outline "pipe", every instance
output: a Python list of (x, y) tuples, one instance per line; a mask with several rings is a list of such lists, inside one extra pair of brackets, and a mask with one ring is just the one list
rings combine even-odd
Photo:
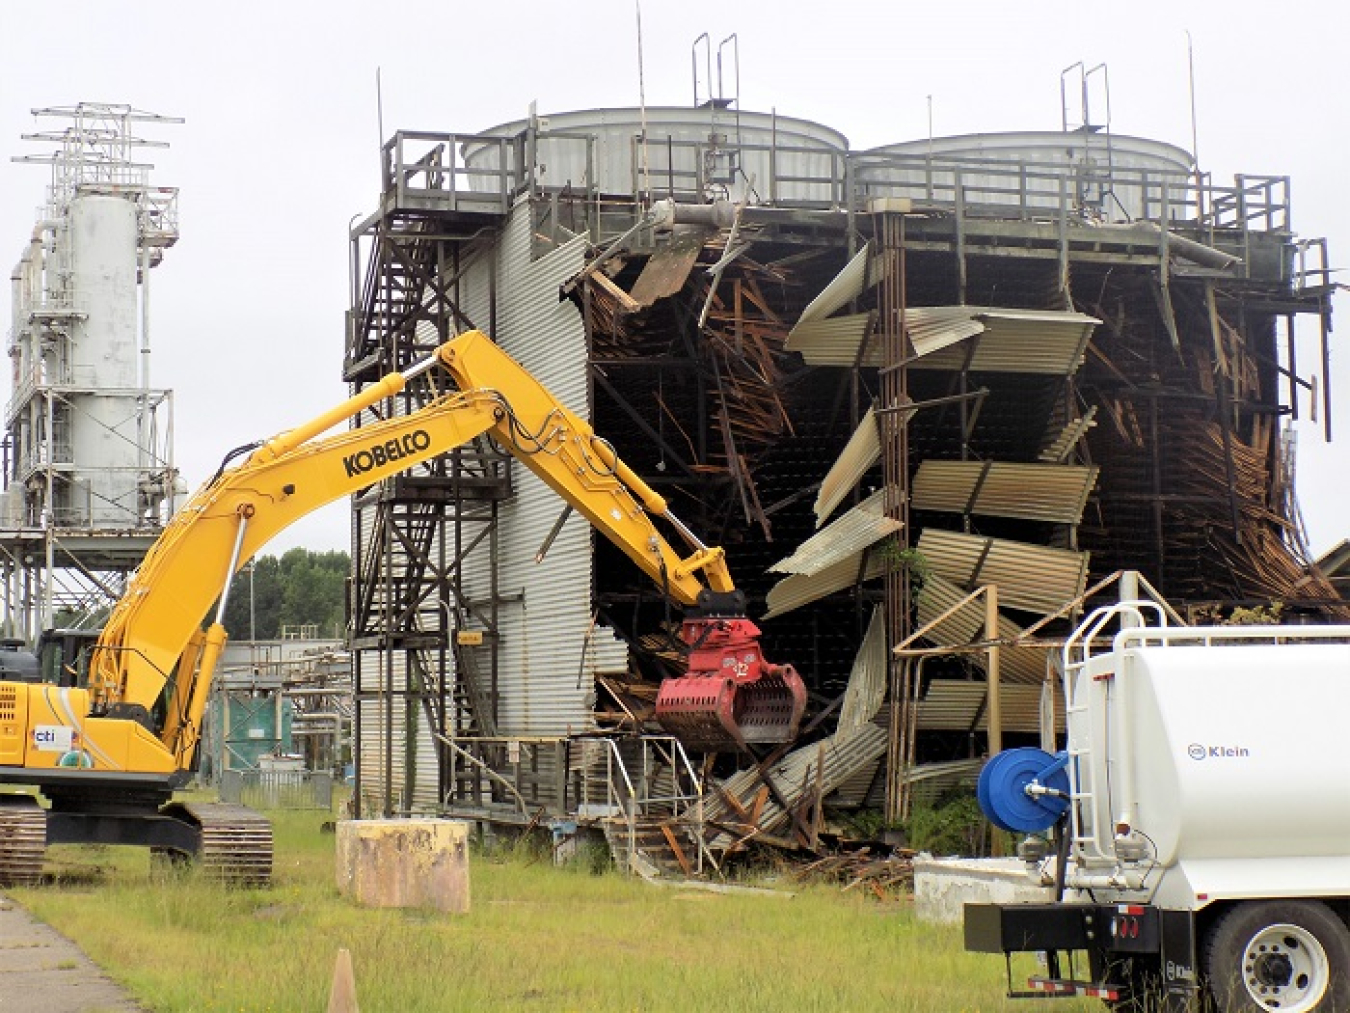
[(691, 204), (671, 202), (668, 213), (673, 224), (682, 225), (699, 225), (722, 229), (731, 227), (735, 221), (735, 209), (730, 202), (723, 200), (707, 204)]
[(1164, 229), (1156, 223), (1142, 220), (1131, 224), (1145, 227), (1166, 237), (1167, 248), (1171, 253), (1201, 266), (1221, 270), (1230, 269), (1242, 263), (1242, 258), (1228, 254)]
[(1142, 872), (1118, 870), (1107, 874), (1071, 874), (1066, 877), (1066, 886), (1070, 889), (1082, 890), (1109, 889), (1142, 890), (1145, 876)]

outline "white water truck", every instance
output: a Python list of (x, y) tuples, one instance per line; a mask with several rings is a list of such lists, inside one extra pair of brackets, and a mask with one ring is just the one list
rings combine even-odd
[[(1077, 628), (1064, 647), (1067, 747), (1055, 756), (1038, 749), (1012, 749), (993, 756), (980, 775), (979, 798), (987, 818), (1004, 830), (1028, 835), (1018, 850), (1031, 877), (1052, 891), (1053, 903), (966, 905), (964, 931), (967, 950), (1005, 954), (1010, 997), (1096, 996), (1118, 1011), (1171, 1013), (1343, 1013), (1350, 1010), (1350, 626), (1168, 626), (1166, 609), (1154, 602), (1129, 601), (1099, 609)], [(1036, 953), (1039, 973), (1014, 987), (1014, 954)]]

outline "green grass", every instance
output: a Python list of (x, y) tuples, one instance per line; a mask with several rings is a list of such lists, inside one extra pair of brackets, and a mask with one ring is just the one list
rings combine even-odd
[(595, 875), (583, 866), (562, 871), (521, 854), (474, 855), (471, 861), (471, 912), (457, 917), (421, 910), (360, 909), (338, 896), (334, 882), (334, 836), (318, 831), (324, 813), (277, 813), (275, 880), (270, 889), (229, 890), (196, 874), (153, 868), (144, 852), (118, 848), (54, 847), (49, 865), (58, 881), (42, 888), (12, 891), (15, 900), (68, 936), (155, 1013), (284, 1013), (326, 1009), (338, 948), (351, 950), (359, 1002), (364, 1013), (506, 1010), (573, 1011), (886, 1011), (890, 1013), (993, 1013), (999, 1011), (1078, 1013), (1103, 1008), (1094, 1003), (1006, 1001), (1001, 958), (963, 952), (959, 928), (919, 924), (907, 902), (884, 903), (825, 885), (806, 887), (791, 899), (658, 888), (612, 873)]

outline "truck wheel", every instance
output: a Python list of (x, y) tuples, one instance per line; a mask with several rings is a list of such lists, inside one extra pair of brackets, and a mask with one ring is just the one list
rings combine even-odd
[(1350, 1009), (1350, 930), (1324, 903), (1308, 901), (1281, 900), (1241, 903), (1222, 916), (1208, 934), (1203, 951), (1203, 964), (1210, 992), (1220, 1013), (1347, 1013)]

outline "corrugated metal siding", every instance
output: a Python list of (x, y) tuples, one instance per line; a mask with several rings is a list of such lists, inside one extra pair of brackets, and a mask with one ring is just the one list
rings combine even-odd
[(936, 574), (950, 580), (968, 591), (985, 584), (998, 584), (1000, 607), (1016, 608), (1041, 613), (1049, 613), (1080, 595), (1084, 589), (1088, 562), (1088, 553), (1043, 547), (1017, 542), (928, 528), (922, 533), (917, 547)]
[[(793, 330), (784, 346), (787, 350), (801, 353), (805, 362), (814, 366), (853, 366), (857, 360), (859, 346), (871, 330), (873, 313), (860, 313), (800, 324)], [(869, 342), (869, 350), (863, 361), (863, 365), (876, 365), (880, 357), (879, 342)]]
[(793, 555), (772, 565), (769, 571), (813, 576), (846, 557), (855, 555), (903, 527), (902, 522), (884, 515), (884, 491), (879, 491), (851, 509), (837, 520), (801, 544)]
[(913, 802), (933, 804), (946, 793), (959, 786), (974, 789), (980, 771), (986, 762), (982, 759), (968, 759), (943, 763), (926, 764), (911, 768), (903, 775), (903, 783), (911, 786)]
[[(985, 603), (980, 599), (966, 604), (936, 625), (924, 639), (936, 646), (961, 646), (985, 639)], [(1037, 683), (1045, 678), (1047, 649), (1023, 647), (1005, 647), (1000, 652), (999, 663), (1001, 678), (1004, 682)], [(917, 598), (917, 614), (920, 627), (925, 626), (961, 601), (968, 593), (937, 574), (929, 574)], [(1001, 613), (998, 619), (999, 639), (1012, 640), (1021, 634), (1022, 629)], [(970, 662), (983, 670), (986, 666), (986, 654), (979, 652), (967, 655)]]
[[(910, 307), (905, 312), (905, 327), (918, 357), (911, 364), (913, 368), (961, 370), (971, 354), (965, 343), (969, 338), (977, 341), (969, 368), (976, 371), (1072, 375), (1081, 364), (1091, 331), (1100, 320), (1077, 312), (1032, 311), (970, 306)], [(853, 366), (859, 359), (858, 353), (864, 337), (869, 333), (872, 314), (858, 314), (811, 322), (794, 329), (786, 348), (800, 352), (810, 365)], [(871, 341), (860, 362), (869, 366), (883, 366), (880, 342)]]
[(420, 319), (414, 323), (415, 338), (419, 345), (426, 346), (436, 343), (439, 333), (434, 322), (426, 319)]
[[(827, 796), (877, 760), (886, 750), (888, 735), (882, 727), (869, 723), (794, 750), (767, 771), (784, 796), (794, 803), (815, 788), (817, 759), (824, 756), (823, 794)], [(734, 775), (722, 783), (721, 791), (747, 806), (761, 786), (761, 777), (752, 769)], [(788, 814), (776, 800), (770, 798), (762, 809), (758, 825), (769, 833), (786, 822)], [(718, 792), (711, 792), (705, 803), (707, 820), (736, 820)], [(736, 839), (725, 833), (714, 840), (714, 846), (727, 846)]]
[[(598, 629), (589, 642), (592, 528), (575, 512), (567, 521), (540, 565), (534, 558), (565, 504), (528, 470), (513, 464), (514, 497), (500, 510), (499, 586), (506, 595), (520, 595), (520, 603), (504, 607), (499, 685), (499, 732), (504, 735), (543, 736), (592, 729), (593, 657), (606, 654), (614, 639)], [(587, 241), (578, 237), (532, 262), (532, 208), (522, 201), (513, 212), (496, 251), (497, 333), (493, 337), (570, 408), (588, 419), (587, 352), (582, 320), (573, 303), (558, 301), (559, 285), (583, 267)], [(472, 596), (482, 601), (488, 594), (484, 559), (472, 579)], [(614, 670), (613, 658), (605, 657), (606, 670)]]
[(985, 325), (972, 317), (972, 307), (960, 306), (938, 307), (907, 307), (904, 316), (905, 327), (916, 355), (921, 356), (929, 355), (985, 331)]
[(883, 611), (879, 606), (874, 608), (865, 637), (856, 655), (837, 722), (837, 731), (848, 731), (871, 721), (882, 704), (887, 686), (888, 658)]
[(885, 571), (885, 562), (878, 553), (868, 552), (865, 570), (862, 568), (862, 553), (844, 559), (813, 575), (792, 575), (777, 583), (766, 595), (767, 610), (763, 619), (773, 618), (832, 593), (854, 585), (859, 579), (860, 569), (863, 581), (880, 577)]
[[(933, 680), (918, 706), (917, 725), (920, 730), (949, 731), (988, 730), (987, 683), (958, 680)], [(1003, 731), (1034, 734), (1041, 730), (1041, 685), (1014, 685), (1000, 686), (1001, 724)], [(1063, 723), (1060, 717), (1056, 732), (1063, 732)], [(1062, 714), (1062, 708), (1057, 708), (1057, 715)]]
[[(432, 812), (438, 805), (438, 776), (435, 743), (429, 734), (425, 710), (414, 704), (410, 712), (404, 696), (408, 684), (406, 656), (397, 652), (392, 659), (392, 698), (384, 693), (388, 662), (372, 652), (365, 652), (361, 680), (363, 698), (359, 703), (361, 718), (360, 760), (363, 804), (371, 812), (382, 812), (385, 796), (385, 759), (388, 754), (392, 758), (391, 776), (388, 794), (395, 812)], [(408, 760), (409, 725), (411, 721), (414, 751), (411, 764)], [(378, 691), (380, 696), (363, 696)], [(392, 714), (386, 709), (392, 700)]]
[(586, 643), (587, 657), (587, 671), (592, 674), (610, 675), (625, 674), (629, 669), (629, 653), (627, 643), (619, 637), (613, 629), (597, 624)]
[(1026, 519), (1073, 524), (1078, 523), (1097, 474), (1097, 467), (1044, 464), (930, 460), (923, 461), (915, 477), (912, 495), (913, 506), (918, 509)]
[(797, 327), (826, 318), (858, 297), (864, 290), (867, 280), (870, 247), (865, 245), (803, 311), (796, 326), (788, 337), (796, 333)]
[[(1044, 374), (1066, 376), (1074, 374), (1082, 363), (1087, 343), (1093, 329), (1100, 321), (1087, 315), (1073, 312), (1045, 312), (971, 307), (967, 309), (973, 319), (984, 325), (984, 331), (978, 335), (969, 368), (976, 371)], [(965, 347), (950, 345), (914, 361), (914, 368), (960, 370), (966, 362), (969, 350)]]
[[(945, 794), (958, 787), (973, 789), (979, 773), (985, 761), (981, 759), (967, 760), (915, 766), (904, 770), (901, 776), (902, 783), (911, 787), (911, 799), (917, 804), (935, 804)], [(831, 800), (835, 805), (882, 808), (885, 798), (885, 778), (880, 776), (880, 759), (864, 768), (840, 786)]]
[[(402, 738), (391, 739), (385, 732), (385, 716), (384, 699), (365, 699), (359, 703), (361, 727), (361, 737), (358, 751), (362, 797), (361, 802), (363, 812), (383, 812), (384, 786), (384, 758), (387, 744), (392, 744), (396, 755), (402, 755)], [(401, 806), (402, 800), (396, 791), (392, 796), (396, 806)], [(396, 735), (400, 730), (395, 728)]]
[(1085, 414), (1067, 424), (1049, 445), (1037, 455), (1042, 462), (1059, 463), (1066, 459), (1089, 429), (1095, 426), (1095, 415), (1098, 407), (1093, 404)]
[(880, 433), (874, 409), (869, 408), (866, 414), (822, 482), (814, 507), (817, 528), (821, 526), (824, 522), (857, 485), (868, 470), (881, 459)]
[[(403, 716), (414, 725), (411, 734), (415, 735), (415, 769), (412, 810), (425, 813), (438, 811), (441, 803), (440, 796), (437, 742), (431, 733), (434, 728), (428, 709), (416, 703), (411, 709), (404, 709)], [(453, 671), (442, 673), (430, 673), (430, 679), (453, 679)], [(424, 691), (435, 693), (438, 687), (434, 684), (424, 687)], [(398, 784), (400, 776), (396, 762), (394, 780)], [(406, 670), (407, 659), (406, 655), (401, 659)], [(447, 686), (447, 699), (452, 695)]]
[[(880, 808), (884, 805), (885, 789), (885, 778), (881, 777), (884, 755), (860, 767), (856, 772), (843, 781), (829, 798), (831, 805), (843, 808)], [(889, 707), (885, 707), (874, 723), (885, 732), (889, 718)]]

